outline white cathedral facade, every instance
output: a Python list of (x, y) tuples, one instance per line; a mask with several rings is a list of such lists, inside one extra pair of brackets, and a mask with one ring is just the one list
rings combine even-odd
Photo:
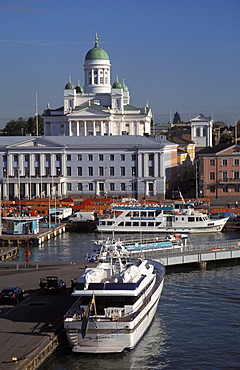
[(80, 83), (75, 87), (70, 78), (64, 89), (64, 102), (63, 106), (57, 109), (51, 109), (49, 105), (43, 114), (44, 124), (44, 136), (93, 136), (116, 135), (132, 135), (149, 136), (151, 132), (151, 128), (152, 112), (147, 103), (145, 107), (139, 108), (135, 107), (130, 104), (130, 95), (129, 90), (124, 81), (120, 83), (117, 77), (115, 82), (111, 85), (110, 71), (111, 65), (109, 57), (106, 51), (99, 47), (98, 38), (96, 34), (95, 46), (86, 53), (84, 64), (84, 86), (80, 87)]

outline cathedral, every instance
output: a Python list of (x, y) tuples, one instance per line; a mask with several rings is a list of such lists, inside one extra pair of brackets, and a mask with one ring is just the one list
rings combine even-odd
[(111, 66), (110, 59), (107, 52), (99, 47), (98, 35), (96, 35), (95, 42), (95, 46), (87, 52), (84, 62), (84, 86), (82, 87), (79, 82), (75, 87), (70, 77), (64, 89), (64, 99), (63, 106), (56, 109), (51, 109), (49, 105), (43, 114), (44, 124), (44, 136), (79, 136), (132, 135), (149, 136), (151, 132), (152, 111), (148, 106), (147, 101), (145, 107), (139, 108), (135, 107), (130, 104), (130, 95), (129, 90), (124, 81), (120, 82), (117, 76), (115, 82), (111, 85)]

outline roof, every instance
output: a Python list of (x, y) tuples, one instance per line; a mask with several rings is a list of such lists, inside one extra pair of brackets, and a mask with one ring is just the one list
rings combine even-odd
[(198, 155), (205, 154), (215, 154), (221, 151), (229, 148), (234, 146), (231, 142), (230, 144), (228, 143), (221, 143), (217, 145), (212, 147), (208, 147), (204, 148), (199, 151), (198, 150)]
[(89, 148), (109, 149), (116, 148), (131, 148), (135, 149), (148, 148), (157, 149), (162, 148), (167, 145), (171, 146), (175, 145), (166, 140), (159, 141), (153, 138), (137, 135), (115, 135), (109, 136), (43, 136), (39, 137), (27, 136), (0, 136), (0, 147), (2, 150), (7, 147), (12, 146), (12, 150), (18, 146), (21, 146), (21, 149), (29, 148), (29, 141), (34, 141), (41, 142), (41, 147), (35, 146), (33, 147), (44, 149), (44, 147), (56, 147), (63, 148), (61, 147), (76, 148), (82, 148), (80, 149)]
[(85, 60), (109, 60), (109, 57), (106, 51), (100, 48), (98, 42), (98, 38), (97, 34), (95, 40), (95, 44), (94, 48), (90, 49), (87, 53), (85, 57)]

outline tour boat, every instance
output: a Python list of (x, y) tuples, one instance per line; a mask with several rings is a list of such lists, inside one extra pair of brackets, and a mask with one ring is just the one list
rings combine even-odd
[(165, 237), (146, 238), (134, 239), (121, 239), (109, 238), (98, 240), (94, 240), (92, 250), (90, 254), (88, 254), (86, 259), (91, 262), (99, 261), (104, 258), (112, 254), (118, 254), (125, 257), (135, 255), (143, 257), (148, 258), (149, 253), (154, 252), (170, 250), (175, 251), (173, 250), (182, 251), (187, 246), (188, 236), (183, 234), (181, 235), (169, 235)]
[(145, 233), (149, 232), (154, 233), (162, 232), (169, 233), (196, 233), (221, 231), (228, 219), (228, 217), (217, 219), (213, 219), (208, 215), (195, 210), (193, 203), (175, 203), (169, 206), (156, 205), (155, 206), (138, 204), (136, 201), (134, 204), (112, 206), (111, 210), (104, 218), (100, 218), (97, 227), (98, 232), (121, 232), (128, 233), (141, 232)]
[(96, 267), (86, 268), (85, 272), (78, 278), (73, 289), (72, 296), (79, 297), (64, 317), (64, 327), (73, 352), (88, 353), (111, 353), (120, 352), (133, 349), (141, 339), (151, 323), (157, 308), (163, 286), (165, 271), (164, 266), (158, 262), (139, 259), (124, 258), (111, 256), (110, 258), (99, 263)]

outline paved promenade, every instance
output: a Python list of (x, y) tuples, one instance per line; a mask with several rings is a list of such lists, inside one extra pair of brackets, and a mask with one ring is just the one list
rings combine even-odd
[[(8, 369), (24, 369), (24, 366), (32, 359), (34, 354), (38, 353), (60, 328), (63, 321), (63, 316), (67, 311), (76, 299), (70, 296), (71, 279), (80, 276), (86, 266), (86, 261), (73, 263), (69, 262), (39, 262), (37, 267), (21, 267), (16, 270), (16, 263), (0, 262), (0, 290), (6, 286), (17, 285), (24, 289), (26, 294), (24, 300), (20, 301), (18, 305), (0, 305), (0, 366), (1, 370)], [(39, 287), (40, 278), (45, 277), (51, 275), (57, 276), (65, 281), (67, 285), (67, 289), (59, 294), (49, 295), (42, 291)], [(12, 360), (14, 357), (18, 359), (15, 364)]]

